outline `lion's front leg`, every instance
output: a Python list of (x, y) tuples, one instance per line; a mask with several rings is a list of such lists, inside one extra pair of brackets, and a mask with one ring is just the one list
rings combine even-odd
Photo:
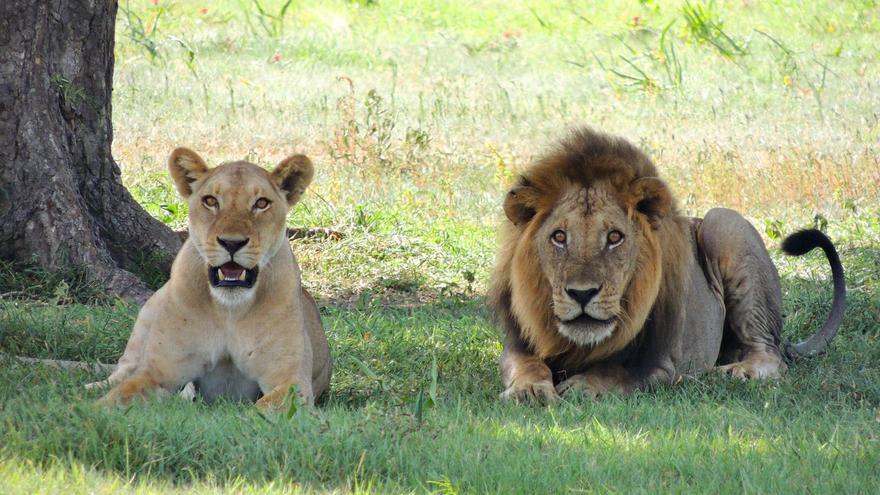
[(502, 355), (500, 364), (502, 373), (502, 379), (505, 389), (499, 397), (504, 400), (525, 401), (533, 400), (548, 403), (558, 400), (558, 396), (552, 382), (552, 373), (548, 366), (538, 357), (506, 348)]
[(556, 385), (555, 389), (558, 394), (564, 396), (574, 393), (580, 394), (592, 398), (611, 393), (621, 394), (625, 395), (631, 393), (637, 388), (638, 383), (626, 369), (619, 365), (598, 365), (582, 373), (572, 376)]

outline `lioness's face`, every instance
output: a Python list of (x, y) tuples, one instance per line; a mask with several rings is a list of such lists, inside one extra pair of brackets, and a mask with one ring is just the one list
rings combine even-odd
[(256, 165), (242, 161), (225, 163), (209, 170), (200, 157), (190, 150), (179, 148), (172, 153), (169, 166), (179, 191), (189, 202), (189, 236), (205, 263), (205, 275), (213, 296), (222, 302), (233, 302), (247, 299), (259, 282), (259, 272), (287, 241), (286, 232), (286, 215), (292, 205), (296, 203), (312, 178), (313, 170), (310, 160), (302, 155), (295, 155), (283, 161), (271, 174)]
[(595, 345), (611, 336), (623, 315), (621, 302), (632, 274), (636, 267), (641, 237), (633, 220), (627, 215), (626, 206), (614, 193), (610, 187), (600, 183), (589, 188), (573, 186), (565, 192), (536, 233), (535, 242), (540, 263), (552, 289), (553, 313), (557, 322), (559, 332), (578, 345)]

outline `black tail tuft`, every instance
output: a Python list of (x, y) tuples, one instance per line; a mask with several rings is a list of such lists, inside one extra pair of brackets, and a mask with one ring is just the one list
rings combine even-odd
[(786, 254), (797, 256), (803, 255), (818, 247), (823, 250), (829, 262), (831, 268), (834, 291), (832, 306), (829, 316), (822, 328), (806, 341), (786, 346), (786, 353), (789, 358), (812, 355), (823, 352), (836, 334), (842, 321), (846, 303), (846, 292), (843, 268), (838, 254), (831, 240), (821, 231), (814, 229), (806, 229), (794, 233), (783, 240), (781, 247)]
[(805, 229), (796, 232), (790, 235), (783, 240), (781, 247), (786, 254), (796, 256), (801, 256), (820, 246), (824, 251), (835, 251), (831, 241), (825, 234), (818, 230), (814, 229)]

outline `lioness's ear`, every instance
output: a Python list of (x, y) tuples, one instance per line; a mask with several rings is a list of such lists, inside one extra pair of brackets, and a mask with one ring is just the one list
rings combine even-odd
[(508, 219), (515, 225), (521, 225), (530, 221), (536, 212), (534, 205), (539, 192), (524, 179), (520, 179), (520, 184), (512, 188), (505, 197), (503, 205), (504, 211)]
[(314, 168), (310, 159), (304, 155), (298, 154), (289, 157), (280, 162), (271, 175), (273, 179), (284, 193), (286, 197), (288, 204), (292, 206), (299, 201), (305, 190), (311, 182), (314, 174)]
[(192, 193), (192, 183), (205, 175), (208, 171), (208, 167), (200, 156), (195, 152), (187, 148), (181, 147), (174, 150), (170, 156), (168, 164), (170, 173), (174, 181), (179, 194), (184, 198), (188, 198)]
[(657, 177), (645, 177), (633, 181), (631, 185), (631, 191), (636, 211), (647, 217), (653, 229), (659, 229), (663, 218), (670, 214), (673, 206), (673, 199), (670, 191), (665, 183)]

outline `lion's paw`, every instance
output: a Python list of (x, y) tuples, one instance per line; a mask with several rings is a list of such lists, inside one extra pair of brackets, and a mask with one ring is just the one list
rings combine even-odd
[(741, 361), (717, 367), (716, 369), (723, 373), (742, 380), (753, 379), (779, 379), (786, 370), (788, 368), (780, 356), (769, 353), (756, 353), (750, 355), (745, 359)]
[(752, 363), (739, 362), (717, 367), (718, 371), (740, 380), (759, 379), (778, 379), (782, 376), (777, 366), (757, 366)]
[(566, 396), (572, 394), (579, 394), (591, 398), (596, 398), (603, 391), (589, 382), (590, 381), (585, 374), (580, 374), (571, 377), (561, 382), (555, 387), (555, 391), (561, 396)]
[(525, 382), (521, 381), (515, 382), (503, 392), (500, 395), (500, 399), (507, 401), (526, 402), (536, 401), (541, 403), (548, 404), (556, 402), (559, 398), (553, 385), (550, 380), (535, 382)]

